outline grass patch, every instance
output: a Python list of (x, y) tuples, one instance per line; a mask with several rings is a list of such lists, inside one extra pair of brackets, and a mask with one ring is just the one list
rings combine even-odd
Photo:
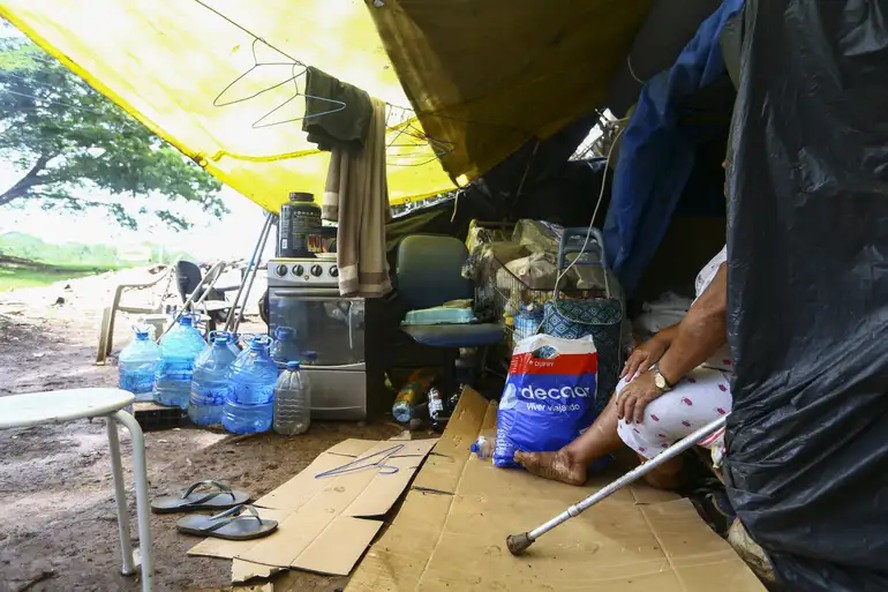
[(47, 286), (54, 283), (76, 278), (84, 277), (118, 269), (114, 266), (52, 265), (35, 262), (11, 261), (0, 258), (0, 291), (15, 289)]

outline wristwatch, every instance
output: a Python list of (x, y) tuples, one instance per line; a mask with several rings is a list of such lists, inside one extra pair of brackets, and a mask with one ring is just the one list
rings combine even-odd
[(672, 385), (670, 385), (666, 378), (661, 372), (658, 364), (654, 364), (651, 369), (651, 372), (653, 372), (654, 378), (654, 383), (657, 388), (663, 392), (668, 392), (672, 389)]

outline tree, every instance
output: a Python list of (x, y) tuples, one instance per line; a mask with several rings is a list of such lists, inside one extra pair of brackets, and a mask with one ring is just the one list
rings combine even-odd
[[(147, 213), (145, 197), (159, 195), (169, 199), (168, 207), (155, 209), (153, 213), (168, 225), (182, 230), (191, 225), (176, 209), (176, 203), (197, 202), (211, 215), (221, 217), (227, 210), (218, 194), (221, 184), (200, 167), (157, 136), (66, 68), (24, 38), (0, 39), (0, 157), (13, 162), (23, 174), (18, 181), (0, 194), (0, 206), (25, 200), (38, 200), (43, 208), (80, 211), (90, 208), (105, 208), (123, 227), (136, 228), (137, 222), (125, 206), (125, 200), (139, 204), (138, 212)], [(112, 200), (84, 198), (89, 192), (111, 194)]]

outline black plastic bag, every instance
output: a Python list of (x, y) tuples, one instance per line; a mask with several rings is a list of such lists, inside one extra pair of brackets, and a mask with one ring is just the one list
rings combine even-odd
[(790, 590), (868, 591), (888, 589), (888, 0), (749, 0), (746, 7), (741, 81), (734, 121), (734, 159), (730, 177), (729, 232), (729, 339), (737, 367), (733, 409), (727, 431), (729, 493), (742, 522), (773, 559), (777, 573)]

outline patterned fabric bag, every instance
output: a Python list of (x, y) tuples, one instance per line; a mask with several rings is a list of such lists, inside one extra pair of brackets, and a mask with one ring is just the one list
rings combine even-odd
[(622, 332), (623, 310), (622, 302), (614, 297), (590, 300), (552, 300), (546, 303), (543, 327), (543, 333), (556, 337), (568, 339), (577, 339), (591, 335), (599, 356), (598, 386), (596, 396), (596, 408), (603, 409), (617, 385), (623, 362)]

